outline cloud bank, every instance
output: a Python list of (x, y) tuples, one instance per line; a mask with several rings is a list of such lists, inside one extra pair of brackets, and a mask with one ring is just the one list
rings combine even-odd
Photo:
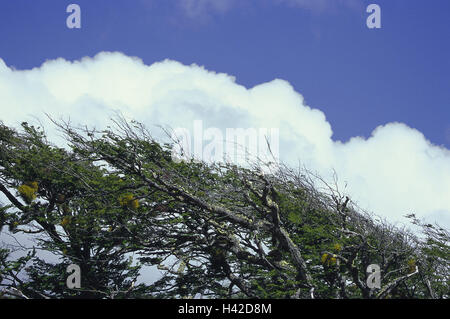
[(187, 66), (175, 61), (166, 60), (146, 66), (140, 59), (126, 56), (120, 53), (109, 53), (103, 52), (94, 57), (72, 62), (60, 59), (45, 62), (41, 67), (22, 71), (11, 69), (0, 58), (0, 118), (5, 124), (17, 126), (22, 121), (35, 122), (40, 119), (48, 131), (51, 140), (61, 140), (48, 122), (44, 114), (71, 119), (74, 124), (85, 124), (102, 128), (109, 124), (109, 119), (115, 110), (120, 110), (125, 116), (139, 120), (155, 132), (160, 131), (152, 125), (167, 125), (191, 129), (195, 120), (202, 120), (206, 127), (215, 127), (225, 132), (226, 128), (279, 128), (279, 150), (281, 160), (291, 165), (298, 165), (298, 161), (327, 178), (331, 178), (333, 168), (338, 175), (341, 189), (345, 190), (360, 206), (392, 221), (406, 221), (401, 217), (412, 212), (431, 221), (436, 220), (449, 228), (450, 222), (450, 150), (430, 144), (422, 133), (401, 123), (391, 123), (375, 128), (368, 139), (355, 137), (345, 143), (332, 140), (332, 129), (323, 112), (305, 105), (304, 99), (288, 82), (278, 79), (249, 88), (237, 84), (234, 77), (226, 74), (213, 72), (196, 65)]

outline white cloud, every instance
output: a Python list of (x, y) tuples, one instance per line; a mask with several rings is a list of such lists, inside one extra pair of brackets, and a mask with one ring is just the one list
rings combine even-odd
[(46, 62), (41, 67), (23, 71), (11, 70), (0, 58), (0, 104), (1, 118), (7, 125), (16, 125), (25, 120), (32, 123), (34, 116), (41, 118), (53, 140), (58, 134), (50, 128), (43, 112), (56, 116), (70, 117), (74, 124), (80, 123), (102, 127), (108, 125), (113, 110), (120, 110), (126, 116), (135, 118), (149, 126), (160, 124), (191, 129), (194, 120), (201, 119), (206, 127), (216, 127), (225, 132), (225, 128), (270, 127), (280, 127), (280, 155), (282, 160), (296, 166), (298, 158), (310, 168), (316, 170), (325, 177), (331, 177), (332, 167), (336, 170), (342, 187), (347, 182), (347, 191), (359, 204), (392, 221), (401, 221), (403, 215), (413, 212), (422, 217), (437, 218), (448, 226), (450, 210), (450, 150), (433, 145), (418, 131), (400, 123), (390, 123), (376, 128), (369, 139), (356, 137), (345, 143), (332, 141), (332, 129), (323, 112), (306, 106), (302, 97), (288, 82), (278, 79), (248, 89), (236, 83), (234, 77), (221, 73), (212, 72), (196, 65), (187, 66), (168, 60), (147, 66), (141, 60), (118, 53), (101, 53), (94, 57), (71, 62), (60, 59)]

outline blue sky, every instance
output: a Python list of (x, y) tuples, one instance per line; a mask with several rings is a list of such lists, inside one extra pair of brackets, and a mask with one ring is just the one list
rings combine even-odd
[[(209, 69), (234, 75), (237, 82), (248, 87), (277, 78), (288, 80), (305, 98), (308, 105), (322, 110), (333, 127), (333, 139), (345, 141), (354, 136), (368, 136), (376, 126), (390, 122), (399, 121), (419, 130), (434, 144), (450, 147), (450, 18), (450, 2), (446, 0), (401, 0), (357, 1), (357, 6), (350, 6), (331, 0), (322, 8), (310, 4), (295, 6), (294, 1), (260, 0), (229, 1), (222, 7), (207, 4), (196, 11), (186, 11), (182, 1), (140, 0), (115, 1), (103, 0), (1, 0), (0, 5), (0, 57), (9, 65), (21, 70), (40, 66), (45, 60), (61, 57), (71, 60), (94, 55), (101, 51), (119, 51), (132, 56), (139, 56), (147, 65), (168, 58), (187, 64), (196, 63)], [(366, 5), (373, 2), (379, 4), (382, 10), (382, 29), (370, 30), (365, 25)], [(82, 28), (69, 30), (64, 24), (68, 14), (64, 11), (69, 3), (78, 3), (82, 10)]]
[[(116, 109), (149, 125), (189, 126), (196, 120), (203, 120), (206, 127), (218, 128), (223, 132), (228, 128), (279, 128), (280, 158), (289, 164), (301, 162), (329, 180), (332, 168), (338, 173), (340, 185), (359, 206), (394, 221), (402, 221), (405, 214), (415, 212), (418, 216), (450, 226), (450, 0), (372, 0), (381, 7), (381, 29), (369, 29), (366, 25), (368, 0), (17, 0), (0, 0), (0, 119), (10, 126), (46, 112), (55, 117), (62, 114), (89, 125), (106, 126), (109, 111)], [(66, 8), (71, 2), (81, 6), (81, 29), (68, 29)]]

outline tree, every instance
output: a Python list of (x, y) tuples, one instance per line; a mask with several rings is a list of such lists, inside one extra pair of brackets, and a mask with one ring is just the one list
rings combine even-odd
[[(20, 261), (20, 269), (11, 270), (4, 256), (0, 273), (4, 278), (2, 285), (16, 289), (28, 297), (157, 298), (189, 298), (193, 297), (226, 298), (244, 297), (261, 298), (448, 298), (448, 237), (428, 233), (425, 241), (405, 229), (399, 229), (384, 222), (377, 222), (340, 193), (336, 185), (332, 186), (306, 170), (297, 171), (281, 165), (267, 173), (263, 162), (249, 163), (248, 167), (241, 167), (228, 163), (206, 163), (194, 161), (173, 161), (171, 154), (172, 144), (161, 144), (154, 140), (143, 125), (118, 118), (114, 127), (103, 131), (77, 129), (66, 123), (56, 123), (65, 135), (70, 147), (70, 151), (51, 145), (41, 130), (25, 124), (21, 133), (1, 125), (0, 189), (11, 203), (1, 210), (1, 221), (12, 233), (23, 232), (40, 238), (37, 248), (50, 251), (60, 256), (60, 262), (51, 264), (34, 255)], [(71, 263), (79, 264), (82, 270), (82, 288), (76, 291), (65, 288), (65, 267)], [(144, 267), (157, 267), (162, 273), (161, 278), (153, 283), (133, 284)], [(367, 285), (367, 265), (380, 264), (382, 289), (370, 289)], [(15, 279), (17, 270), (25, 270), (30, 280)], [(317, 181), (328, 186), (329, 192), (318, 191)], [(128, 259), (131, 254), (139, 257), (133, 262)], [(434, 275), (430, 269), (441, 269)]]
[[(128, 181), (115, 175), (107, 174), (105, 169), (83, 160), (73, 153), (49, 144), (42, 131), (23, 122), (23, 133), (18, 133), (4, 126), (1, 126), (0, 189), (11, 203), (2, 209), (2, 226), (7, 226), (12, 234), (23, 233), (35, 237), (38, 242), (38, 248), (52, 253), (60, 260), (57, 264), (49, 263), (34, 254), (13, 267), (8, 266), (3, 257), (1, 273), (4, 279), (2, 285), (20, 290), (24, 295), (31, 297), (68, 297), (77, 296), (86, 298), (101, 297), (120, 291), (127, 291), (137, 276), (139, 268), (131, 265), (126, 255), (134, 249), (126, 242), (127, 230), (120, 222), (122, 216), (130, 209), (120, 207), (117, 198)], [(66, 268), (71, 262), (81, 266), (83, 290), (79, 291), (68, 290), (65, 286)], [(26, 263), (32, 263), (26, 268), (27, 281), (20, 280), (17, 271), (23, 269)]]

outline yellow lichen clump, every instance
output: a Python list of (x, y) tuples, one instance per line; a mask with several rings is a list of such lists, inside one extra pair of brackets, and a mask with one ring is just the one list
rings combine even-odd
[(410, 259), (409, 261), (408, 259), (407, 265), (408, 263), (408, 267), (409, 273), (412, 273), (416, 271), (416, 263), (414, 259)]
[(38, 182), (34, 181), (32, 182), (26, 183), (37, 192), (38, 188)]
[(133, 209), (137, 209), (139, 206), (139, 201), (136, 199), (135, 199), (131, 201), (130, 204), (131, 208)]
[(31, 203), (37, 196), (36, 194), (38, 190), (38, 183), (34, 181), (32, 182), (26, 182), (26, 183), (19, 186), (17, 190), (26, 203)]
[(136, 200), (132, 194), (124, 194), (119, 197), (119, 203), (121, 207), (125, 208), (127, 207), (133, 209), (137, 209), (139, 206), (139, 202), (137, 199)]
[(68, 225), (71, 221), (71, 220), (70, 216), (65, 216), (61, 222), (60, 225), (64, 227), (64, 226)]
[(336, 265), (337, 261), (336, 255), (332, 255), (325, 253), (324, 253), (321, 258), (322, 264), (329, 266), (333, 266)]

